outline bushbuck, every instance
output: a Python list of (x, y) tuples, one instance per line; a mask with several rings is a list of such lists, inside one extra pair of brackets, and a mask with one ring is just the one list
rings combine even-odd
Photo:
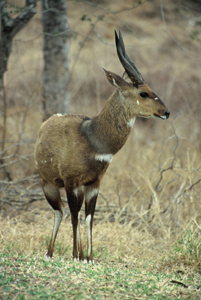
[(96, 116), (92, 118), (80, 115), (68, 114), (55, 114), (43, 123), (40, 129), (35, 148), (35, 162), (41, 179), (43, 192), (47, 200), (53, 209), (55, 214), (53, 230), (47, 254), (47, 256), (52, 257), (55, 240), (63, 215), (63, 202), (60, 195), (60, 188), (65, 188), (70, 211), (73, 231), (73, 259), (84, 260), (84, 256), (81, 242), (79, 225), (80, 221), (80, 210), (85, 198), (85, 212), (87, 236), (87, 261), (93, 261), (92, 246), (92, 226), (95, 209), (100, 183), (113, 157), (122, 147), (125, 143), (130, 133), (135, 121), (136, 116), (150, 118), (167, 119), (170, 113), (162, 101), (150, 88), (147, 84), (134, 63), (126, 53), (122, 36), (119, 30), (119, 38), (115, 30), (115, 36), (117, 53), (121, 63), (125, 70), (124, 74), (122, 78), (114, 73), (107, 70), (103, 67), (106, 77), (109, 82), (115, 89), (114, 93), (110, 96), (101, 112)]

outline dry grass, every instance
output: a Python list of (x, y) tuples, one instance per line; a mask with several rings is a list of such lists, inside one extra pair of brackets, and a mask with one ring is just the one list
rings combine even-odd
[[(106, 256), (115, 259), (125, 259), (131, 256), (142, 260), (149, 253), (151, 253), (153, 248), (157, 249), (156, 241), (152, 235), (138, 230), (133, 230), (128, 226), (122, 226), (116, 222), (112, 224), (111, 222), (105, 221), (101, 221), (94, 226), (93, 233), (93, 241), (96, 260), (98, 260), (106, 250)], [(53, 224), (52, 212), (46, 213), (44, 212), (42, 217), (40, 211), (35, 210), (34, 213), (37, 214), (32, 223), (26, 223), (28, 217), (24, 214), (19, 217), (5, 220), (1, 220), (1, 244), (6, 251), (9, 252), (9, 246), (12, 252), (27, 255), (31, 253), (39, 253), (45, 255)], [(72, 245), (72, 228), (70, 218), (63, 221), (58, 234), (55, 251), (55, 255), (59, 253), (67, 259), (71, 259)], [(81, 226), (83, 245), (86, 249), (86, 233), (83, 221), (83, 225)], [(145, 244), (150, 249), (150, 251), (145, 248)], [(162, 245), (158, 245), (159, 249)]]
[[(95, 25), (96, 16), (106, 12), (99, 8), (68, 1), (69, 21), (72, 28), (79, 33), (71, 42), (71, 65), (73, 73), (70, 85), (72, 112), (80, 113), (92, 116), (99, 112), (112, 91), (104, 77), (101, 67), (103, 65), (117, 74), (122, 74), (123, 70), (117, 58), (114, 46), (114, 29), (121, 27), (129, 56), (133, 59), (152, 89), (161, 97), (171, 111), (170, 119), (164, 122), (155, 120), (146, 120), (138, 119), (129, 139), (124, 147), (114, 158), (102, 182), (98, 203), (93, 234), (95, 256), (97, 260), (114, 259), (125, 261), (148, 260), (151, 256), (159, 268), (181, 268), (181, 266), (199, 270), (200, 264), (201, 185), (200, 134), (200, 101), (201, 87), (200, 64), (200, 42), (199, 25), (191, 27), (190, 23), (196, 19), (195, 13), (172, 1), (163, 4), (169, 33), (183, 46), (184, 51), (170, 39), (163, 30), (159, 1), (147, 2), (132, 10), (123, 11), (117, 15), (108, 12), (103, 21), (97, 23), (83, 47), (82, 42), (91, 29), (89, 21), (80, 21), (83, 14), (88, 14)], [(31, 190), (39, 186), (32, 155), (37, 132), (42, 120), (41, 102), (42, 62), (42, 32), (39, 13), (15, 39), (5, 80), (8, 108), (5, 162), (13, 180), (13, 184), (6, 182), (2, 167), (1, 180), (1, 200), (2, 216), (9, 215), (0, 220), (1, 235), (0, 237), (1, 251), (20, 253), (26, 255), (30, 253), (45, 253), (53, 222), (53, 214), (45, 201), (37, 201), (28, 207), (28, 211), (21, 211), (21, 215), (17, 216), (15, 209), (7, 203), (11, 190), (15, 200), (23, 196), (24, 188)], [(67, 217), (63, 222), (58, 235), (55, 252), (70, 259), (72, 250), (72, 231), (67, 207)], [(110, 4), (102, 1), (101, 5), (113, 11), (132, 6), (133, 1), (111, 1)], [(3, 130), (2, 120), (0, 121), (0, 134)]]

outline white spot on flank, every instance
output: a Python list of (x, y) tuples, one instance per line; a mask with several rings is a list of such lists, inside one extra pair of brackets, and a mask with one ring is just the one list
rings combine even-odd
[(86, 187), (85, 192), (85, 201), (88, 203), (92, 198), (98, 194), (99, 190), (98, 188), (94, 188)]
[(139, 101), (137, 99), (137, 105), (139, 105)]
[(110, 163), (112, 161), (113, 155), (111, 154), (96, 154), (95, 157), (95, 159), (101, 161), (101, 162), (105, 162)]
[(127, 124), (128, 127), (132, 128), (135, 122), (136, 117), (133, 117), (135, 118), (130, 119)]
[(156, 100), (158, 100), (158, 97), (155, 97), (157, 98), (153, 98)]
[(63, 115), (61, 113), (57, 113), (55, 114), (54, 115), (54, 116), (58, 116), (58, 117)]
[(91, 226), (90, 228), (91, 222), (91, 215), (88, 215), (86, 219), (86, 223), (87, 235), (87, 243), (88, 247), (87, 252), (87, 256), (89, 257), (91, 253)]

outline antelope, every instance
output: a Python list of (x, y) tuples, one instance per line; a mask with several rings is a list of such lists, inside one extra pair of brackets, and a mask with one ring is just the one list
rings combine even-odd
[(106, 102), (104, 107), (98, 115), (92, 118), (80, 115), (70, 114), (55, 114), (52, 116), (41, 125), (35, 147), (35, 162), (41, 179), (43, 192), (47, 200), (54, 211), (54, 224), (51, 238), (48, 249), (47, 256), (52, 257), (55, 240), (59, 229), (63, 214), (63, 208), (64, 204), (60, 195), (60, 188), (65, 188), (68, 203), (71, 215), (71, 219), (73, 231), (73, 259), (85, 260), (80, 235), (80, 210), (85, 198), (85, 217), (87, 236), (87, 262), (93, 262), (92, 245), (92, 227), (94, 214), (101, 181), (113, 157), (122, 147), (125, 143), (130, 133), (135, 121), (136, 116), (148, 118), (150, 117), (163, 120), (168, 118), (170, 113), (162, 101), (150, 88), (146, 83), (135, 64), (128, 56), (126, 52), (121, 32), (119, 30), (119, 38), (115, 30), (116, 49), (120, 61), (125, 71), (123, 77), (121, 77), (103, 67), (108, 82), (116, 89)]

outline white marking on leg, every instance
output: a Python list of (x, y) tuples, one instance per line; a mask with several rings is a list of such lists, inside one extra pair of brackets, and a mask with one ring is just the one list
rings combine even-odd
[(51, 183), (47, 183), (44, 187), (43, 189), (46, 196), (47, 196), (52, 199), (56, 199), (59, 195), (59, 189), (52, 184)]
[(96, 154), (95, 157), (95, 159), (101, 161), (101, 162), (105, 162), (110, 163), (112, 161), (113, 157), (113, 155), (111, 154)]
[(130, 119), (127, 124), (128, 127), (132, 128), (134, 125), (136, 117), (133, 117), (135, 118)]
[(87, 243), (88, 247), (87, 252), (87, 256), (90, 257), (91, 253), (91, 215), (88, 215), (86, 219), (86, 223), (87, 235)]
[(83, 264), (87, 264), (87, 260), (85, 258), (82, 262)]
[(55, 218), (53, 231), (52, 236), (52, 241), (54, 241), (57, 232), (62, 219), (62, 213), (60, 211), (56, 210), (54, 212), (55, 214)]
[(74, 195), (77, 197), (84, 191), (84, 186), (80, 186), (76, 188), (73, 190)]
[(78, 214), (78, 218), (77, 233), (77, 243), (78, 255), (79, 257), (79, 255), (81, 244), (80, 229), (80, 211)]
[(86, 203), (90, 202), (90, 201), (94, 196), (98, 194), (99, 190), (98, 188), (94, 188), (86, 187), (85, 190), (85, 199)]

